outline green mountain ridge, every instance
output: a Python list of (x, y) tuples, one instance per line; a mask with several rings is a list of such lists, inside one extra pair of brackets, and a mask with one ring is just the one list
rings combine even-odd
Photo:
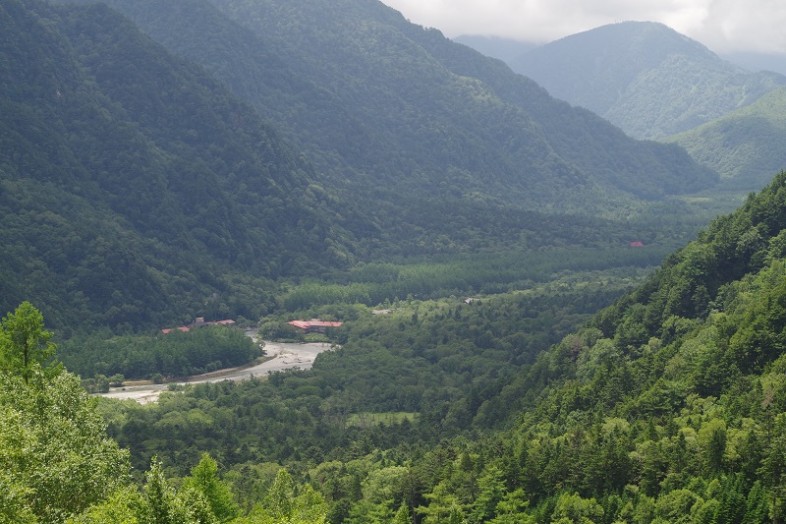
[(514, 70), (530, 77), (545, 87), (553, 96), (592, 110), (635, 137), (656, 139), (693, 128), (753, 102), (766, 93), (784, 84), (786, 78), (776, 73), (766, 72), (751, 73), (720, 58), (702, 45), (661, 24), (649, 22), (623, 22), (605, 26), (563, 38), (525, 53), (511, 64)]
[(726, 187), (755, 190), (766, 185), (769, 179), (762, 174), (783, 170), (786, 166), (782, 150), (783, 137), (786, 132), (786, 89), (778, 88), (764, 95), (755, 102), (696, 128), (667, 139), (684, 147), (694, 159), (720, 174)]
[[(636, 217), (662, 208), (688, 209), (667, 196), (710, 187), (717, 177), (675, 146), (633, 141), (591, 114), (551, 99), (540, 87), (511, 73), (505, 66), (403, 20), (401, 15), (375, 2), (261, 4), (188, 2), (112, 2), (140, 19), (132, 22), (107, 6), (13, 1), (3, 5), (2, 73), (7, 85), (1, 100), (4, 118), (0, 123), (3, 223), (2, 301), (7, 309), (24, 299), (34, 300), (56, 327), (106, 326), (123, 331), (186, 322), (198, 315), (256, 318), (273, 306), (271, 290), (277, 279), (319, 275), (376, 257), (458, 253), (481, 249), (535, 248), (570, 243), (607, 245), (625, 235), (658, 236), (661, 225), (647, 226)], [(172, 54), (154, 40), (168, 33)], [(282, 10), (274, 18), (264, 17), (261, 8)], [(293, 35), (287, 28), (292, 22), (304, 27)], [(143, 35), (135, 24), (144, 24), (153, 38)]]
[(502, 395), (501, 402), (516, 401), (522, 410), (514, 429), (499, 439), (509, 448), (502, 463), (512, 465), (507, 471), (546, 515), (571, 496), (573, 508), (583, 507), (591, 521), (624, 520), (636, 522), (704, 522), (708, 519), (729, 519), (734, 522), (777, 522), (782, 517), (783, 443), (783, 391), (785, 272), (786, 174), (782, 173), (758, 195), (752, 197), (735, 213), (717, 219), (693, 242), (671, 256), (648, 282), (596, 316), (588, 327), (568, 337), (545, 354)]
[[(313, 268), (314, 253), (323, 252), (340, 231), (339, 220), (329, 227), (313, 215), (326, 205), (308, 196), (308, 168), (246, 107), (229, 97), (218, 85), (193, 68), (166, 56), (117, 14), (102, 6), (55, 12), (44, 4), (12, 2), (1, 7), (6, 35), (1, 52), (10, 96), (2, 98), (2, 165), (4, 305), (25, 298), (37, 300), (58, 325), (96, 321), (114, 327), (170, 322), (198, 303), (228, 293), (227, 274), (244, 272), (269, 277), (297, 268), (299, 260)], [(310, 237), (303, 234), (308, 223), (312, 223)]]
[[(400, 194), (414, 197), (450, 184), (460, 199), (472, 198), (473, 194), (532, 209), (562, 212), (586, 208), (587, 196), (607, 210), (635, 197), (656, 198), (712, 185), (712, 175), (685, 164), (680, 151), (629, 141), (602, 121), (551, 99), (536, 84), (511, 74), (507, 68), (445, 38), (436, 30), (426, 30), (406, 22), (400, 14), (376, 1), (330, 3), (310, 2), (212, 2), (225, 17), (244, 29), (216, 39), (226, 43), (227, 52), (250, 67), (229, 71), (208, 48), (209, 42), (190, 33), (230, 29), (232, 25), (197, 0), (185, 23), (183, 9), (162, 1), (143, 3), (115, 0), (109, 3), (137, 22), (153, 39), (215, 73), (236, 93), (297, 138), (335, 186), (350, 185), (354, 190), (391, 199)], [(285, 63), (295, 78), (308, 79), (310, 87), (301, 93), (267, 81), (252, 94), (248, 88), (251, 77), (260, 78), (261, 63), (268, 63), (272, 53)], [(181, 37), (173, 37), (171, 27), (191, 26)], [(249, 49), (264, 49), (264, 59), (249, 54)], [(565, 191), (566, 187), (579, 187), (581, 192)]]

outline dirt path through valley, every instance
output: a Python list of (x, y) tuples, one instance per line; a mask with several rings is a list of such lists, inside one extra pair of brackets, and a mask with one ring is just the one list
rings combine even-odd
[(236, 381), (267, 375), (271, 372), (297, 368), (302, 369), (307, 369), (311, 368), (318, 354), (329, 349), (331, 345), (324, 343), (283, 343), (266, 341), (264, 347), (267, 357), (273, 357), (259, 364), (238, 368), (230, 368), (209, 373), (190, 377), (184, 381), (164, 384), (150, 384), (117, 388), (111, 388), (109, 392), (100, 395), (107, 398), (126, 399), (131, 399), (143, 404), (155, 402), (162, 391), (166, 391), (171, 384), (185, 385), (228, 380)]

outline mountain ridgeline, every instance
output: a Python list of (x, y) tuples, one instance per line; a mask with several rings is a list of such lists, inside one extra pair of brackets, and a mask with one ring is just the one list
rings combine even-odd
[(512, 69), (534, 79), (556, 97), (589, 109), (609, 120), (632, 136), (642, 138), (660, 138), (691, 129), (755, 101), (764, 94), (786, 83), (786, 77), (772, 72), (751, 73), (722, 59), (702, 45), (661, 24), (650, 22), (624, 22), (604, 26), (560, 39), (522, 54), (510, 62)]
[[(215, 294), (225, 301), (233, 281), (273, 278), (340, 262), (341, 217), (320, 191), (311, 187), (315, 173), (252, 109), (235, 98), (195, 66), (175, 58), (150, 41), (123, 17), (103, 5), (55, 10), (43, 3), (10, 1), (0, 7), (5, 37), (0, 44), (5, 89), (2, 98), (0, 220), (3, 224), (2, 299), (4, 305), (28, 297), (39, 300), (56, 325), (79, 324), (88, 319), (100, 325), (131, 326), (174, 321)], [(235, 303), (236, 315), (245, 308)]]
[(781, 87), (764, 95), (755, 102), (693, 129), (665, 139), (681, 145), (700, 163), (717, 172), (720, 176), (724, 187), (746, 190), (758, 189), (767, 185), (771, 178), (770, 174), (786, 168), (782, 146), (786, 133), (786, 87)]
[[(103, 4), (9, 0), (0, 7), (5, 37), (0, 44), (3, 79), (0, 168), (0, 220), (3, 224), (2, 305), (8, 309), (26, 297), (37, 302), (54, 326), (105, 326), (126, 330), (185, 321), (198, 314), (256, 318), (270, 307), (272, 283), (280, 278), (316, 275), (376, 257), (468, 252), (481, 246), (531, 248), (569, 243), (606, 244), (631, 228), (631, 220), (652, 204), (680, 207), (663, 199), (716, 184), (717, 175), (693, 162), (680, 147), (632, 140), (598, 117), (554, 99), (534, 83), (431, 30), (422, 29), (376, 1), (262, 2), (187, 0), (181, 2), (112, 0)], [(590, 225), (591, 235), (575, 234)]]
[[(172, 6), (171, 2), (112, 0), (108, 3), (134, 20), (141, 29), (172, 51), (204, 66), (239, 96), (294, 135), (320, 167), (329, 171), (333, 183), (363, 191), (371, 202), (394, 199), (397, 193), (413, 199), (426, 192), (449, 200), (490, 199), (531, 209), (565, 211), (586, 210), (588, 205), (604, 210), (632, 197), (655, 198), (702, 188), (714, 182), (711, 172), (696, 168), (679, 149), (632, 141), (598, 118), (552, 99), (540, 87), (503, 66), (443, 37), (437, 30), (425, 30), (406, 21), (400, 14), (376, 1), (312, 2), (260, 2), (192, 0)], [(223, 42), (221, 54), (212, 49), (214, 41)], [(187, 26), (191, 29), (173, 35), (172, 28)], [(231, 56), (232, 68), (220, 57)], [(279, 76), (283, 61), (287, 70)]]

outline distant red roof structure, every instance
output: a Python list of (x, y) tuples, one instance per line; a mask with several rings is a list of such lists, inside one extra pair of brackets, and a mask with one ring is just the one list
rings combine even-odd
[(311, 320), (293, 320), (288, 322), (288, 324), (302, 330), (307, 333), (310, 332), (323, 332), (329, 328), (337, 328), (342, 326), (343, 322), (333, 321), (324, 321), (317, 319), (313, 319)]
[(641, 241), (632, 241), (628, 243), (630, 247), (644, 247), (644, 243)]

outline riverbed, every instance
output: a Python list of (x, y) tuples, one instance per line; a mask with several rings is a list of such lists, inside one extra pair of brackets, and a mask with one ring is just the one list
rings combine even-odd
[(255, 377), (263, 377), (273, 372), (291, 369), (310, 369), (318, 354), (330, 349), (332, 345), (325, 343), (289, 343), (265, 341), (264, 346), (267, 359), (263, 362), (247, 366), (235, 368), (229, 368), (201, 375), (192, 376), (182, 381), (163, 384), (148, 384), (111, 388), (109, 392), (99, 395), (107, 398), (126, 399), (131, 399), (143, 404), (157, 401), (161, 392), (168, 390), (171, 384), (184, 385), (223, 381), (228, 380), (234, 381), (245, 380)]

